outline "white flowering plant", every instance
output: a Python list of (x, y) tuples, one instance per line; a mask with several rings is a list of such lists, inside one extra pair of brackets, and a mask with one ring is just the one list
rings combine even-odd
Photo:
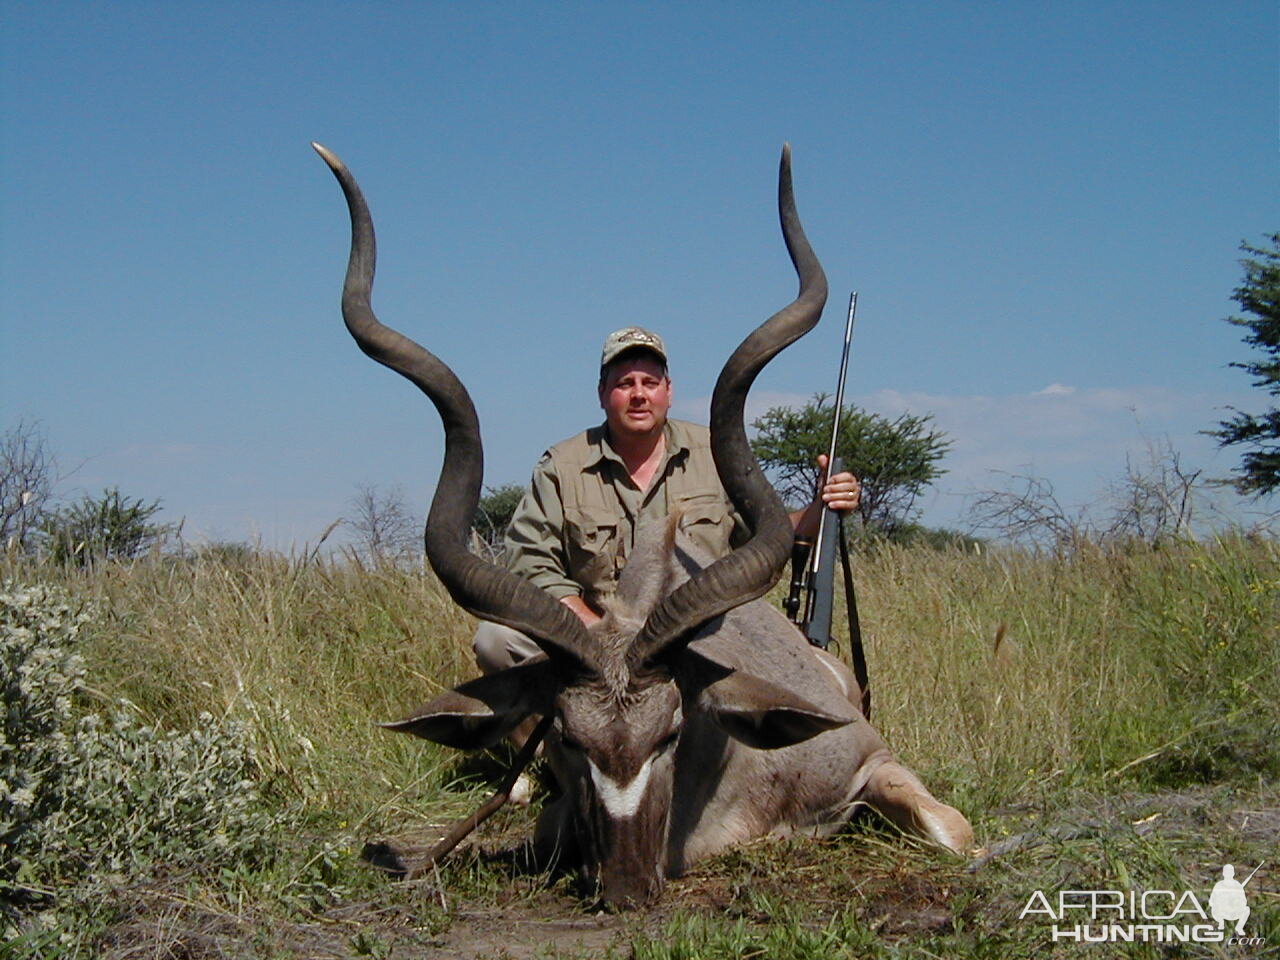
[(258, 793), (256, 761), (245, 724), (204, 714), (189, 732), (166, 731), (141, 722), (132, 706), (123, 700), (109, 719), (93, 712), (74, 716), (76, 696), (84, 690), (85, 667), (75, 650), (92, 616), (56, 588), (0, 588), (0, 690), (3, 726), (0, 742), (0, 932), (26, 914), (54, 907), (61, 913), (89, 909), (112, 884), (144, 878), (158, 866), (220, 868), (260, 861), (274, 848), (285, 814), (271, 811)]
[(64, 593), (50, 587), (6, 588), (0, 591), (0, 753), (0, 903), (7, 905), (39, 892), (34, 856), (42, 847), (42, 829), (65, 805), (68, 780), (75, 765), (71, 739), (72, 699), (84, 686), (83, 660), (75, 653), (82, 629), (90, 618), (87, 612), (72, 605)]

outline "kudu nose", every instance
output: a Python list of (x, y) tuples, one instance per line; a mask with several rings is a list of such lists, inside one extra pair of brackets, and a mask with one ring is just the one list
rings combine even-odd
[(661, 894), (664, 884), (663, 878), (659, 875), (629, 874), (621, 871), (615, 874), (605, 873), (600, 876), (600, 897), (606, 908), (615, 911), (634, 909), (648, 905), (657, 899)]

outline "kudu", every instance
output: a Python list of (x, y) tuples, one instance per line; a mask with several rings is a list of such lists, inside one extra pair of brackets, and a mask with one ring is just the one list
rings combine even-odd
[(781, 155), (778, 198), (783, 235), (801, 284), (797, 298), (750, 334), (728, 359), (714, 389), (711, 412), (712, 448), (721, 483), (751, 532), (749, 541), (719, 560), (704, 556), (679, 531), (679, 516), (643, 531), (602, 621), (588, 629), (568, 608), (522, 579), (471, 554), (466, 547), (482, 481), (482, 450), (474, 404), (452, 371), (429, 351), (378, 322), (370, 306), (376, 252), (371, 216), (354, 178), (333, 152), (314, 144), (336, 176), (349, 203), (353, 241), (341, 304), (346, 325), (364, 352), (414, 382), (435, 404), (445, 429), (445, 457), (425, 529), (426, 557), (455, 602), (477, 617), (511, 627), (531, 637), (546, 655), (447, 691), (390, 727), (459, 749), (492, 746), (532, 715), (552, 716), (546, 754), (563, 794), (545, 809), (535, 833), (538, 848), (578, 860), (606, 902), (621, 906), (655, 899), (666, 878), (728, 845), (769, 834), (834, 832), (860, 803), (871, 805), (900, 826), (957, 851), (973, 842), (970, 827), (960, 812), (939, 802), (898, 762), (856, 708), (861, 693), (845, 665), (808, 645), (794, 626), (760, 597), (775, 583), (791, 549), (793, 534), (785, 511), (751, 453), (742, 419), (747, 390), (767, 361), (816, 325), (827, 295), (826, 277), (801, 228), (792, 196), (789, 147)]

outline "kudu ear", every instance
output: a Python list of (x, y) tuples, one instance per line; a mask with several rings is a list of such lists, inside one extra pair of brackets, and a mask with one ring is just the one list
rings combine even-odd
[(529, 715), (549, 712), (560, 680), (549, 661), (538, 660), (473, 680), (440, 695), (417, 709), (401, 720), (379, 724), (384, 728), (413, 735), (454, 748), (468, 750), (485, 748), (496, 744)]
[(846, 714), (831, 713), (816, 706), (807, 700), (779, 686), (755, 676), (735, 671), (709, 685), (702, 693), (703, 701), (717, 721), (731, 736), (754, 748), (772, 749), (793, 745), (829, 730), (851, 723), (858, 716), (851, 710)]

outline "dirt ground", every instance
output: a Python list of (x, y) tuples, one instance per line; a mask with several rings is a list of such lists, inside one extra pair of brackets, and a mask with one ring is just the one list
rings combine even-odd
[(1001, 930), (1017, 912), (1014, 877), (1030, 883), (1053, 872), (1077, 873), (1098, 856), (1096, 846), (1124, 838), (1132, 842), (1165, 841), (1165, 850), (1189, 869), (1222, 862), (1227, 850), (1265, 857), (1280, 837), (1280, 790), (1273, 786), (1241, 794), (1207, 788), (1101, 798), (1061, 811), (996, 811), (985, 856), (965, 861), (919, 847), (875, 824), (853, 827), (854, 835), (822, 840), (761, 841), (730, 852), (671, 882), (657, 906), (625, 914), (599, 912), (573, 893), (572, 882), (522, 873), (510, 851), (519, 837), (492, 834), (453, 854), (488, 876), (488, 887), (434, 876), (411, 882), (379, 881), (384, 897), (345, 900), (290, 920), (250, 903), (216, 909), (168, 884), (128, 891), (128, 918), (113, 928), (101, 947), (105, 960), (239, 958), (476, 958), (515, 960), (544, 956), (601, 957), (612, 947), (626, 958), (632, 938), (658, 936), (674, 915), (683, 911), (766, 926), (773, 922), (759, 904), (798, 902), (819, 921), (849, 907), (885, 942), (899, 942), (949, 936), (957, 927)]
[(134, 958), (182, 958), (186, 960), (251, 957), (322, 959), (362, 956), (390, 958), (510, 958), (516, 960), (535, 957), (548, 946), (587, 957), (601, 956), (624, 932), (630, 919), (617, 916), (585, 916), (573, 901), (557, 902), (549, 897), (541, 902), (475, 911), (461, 910), (453, 914), (447, 929), (437, 933), (417, 928), (418, 918), (401, 908), (387, 909), (371, 903), (349, 904), (310, 922), (289, 922), (267, 916), (251, 907), (234, 914), (217, 914), (193, 904), (183, 904), (164, 898), (165, 902), (138, 903), (134, 919), (114, 929), (104, 946), (103, 960)]

